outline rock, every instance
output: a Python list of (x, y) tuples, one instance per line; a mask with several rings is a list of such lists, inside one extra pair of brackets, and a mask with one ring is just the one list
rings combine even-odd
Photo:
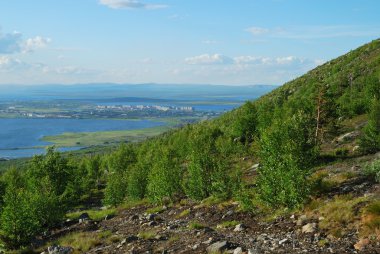
[(166, 240), (166, 237), (165, 236), (157, 235), (154, 237), (156, 240)]
[(151, 221), (153, 221), (155, 219), (156, 215), (154, 214), (149, 214), (146, 216), (146, 220)]
[(158, 225), (157, 224), (157, 222), (155, 221), (150, 221), (147, 225), (151, 227)]
[(302, 226), (305, 222), (307, 220), (307, 216), (305, 215), (303, 215), (299, 217), (296, 223), (297, 226)]
[(211, 236), (208, 240), (203, 242), (203, 244), (206, 244), (207, 245), (212, 243), (213, 242), (213, 238)]
[(244, 230), (245, 230), (246, 226), (242, 224), (239, 224), (235, 226), (234, 232), (240, 232)]
[(305, 225), (302, 228), (302, 233), (314, 233), (316, 231), (317, 225), (316, 223), (309, 223)]
[(322, 216), (317, 219), (320, 221), (326, 220), (325, 219), (325, 217)]
[(352, 148), (352, 152), (354, 152), (360, 149), (360, 147), (361, 146), (357, 145)]
[(58, 246), (52, 246), (48, 247), (48, 253), (51, 254), (70, 254), (74, 252), (72, 251), (74, 251), (72, 247), (65, 247), (57, 245)]
[(139, 219), (139, 216), (135, 214), (135, 215), (130, 216), (129, 219), (130, 221), (134, 221)]
[(226, 241), (220, 241), (213, 244), (206, 248), (207, 252), (208, 253), (212, 253), (214, 254), (219, 253), (223, 253), (227, 248), (228, 250), (229, 243)]
[(255, 171), (259, 168), (260, 164), (254, 164), (254, 166), (253, 164), (249, 170), (254, 171)]
[(363, 239), (360, 239), (354, 246), (355, 249), (360, 251), (364, 249), (368, 244), (369, 246), (370, 240), (367, 238)]
[(136, 237), (138, 236), (132, 235), (126, 238), (128, 243), (129, 242), (140, 240), (138, 239), (140, 238)]
[(248, 254), (260, 254), (259, 250), (255, 249), (251, 248), (253, 249), (249, 249), (248, 251)]
[(336, 139), (338, 143), (341, 143), (347, 141), (352, 140), (359, 136), (360, 134), (360, 132), (358, 131), (354, 131), (352, 132), (351, 132), (344, 134), (340, 136)]
[(223, 215), (222, 218), (223, 219), (229, 216), (233, 215), (234, 211), (230, 210), (226, 212), (227, 213)]
[(289, 241), (288, 240), (287, 238), (284, 239), (279, 241), (279, 245), (281, 245)]
[(237, 247), (234, 251), (233, 254), (242, 254), (243, 253), (243, 249), (241, 247)]
[(87, 213), (83, 213), (79, 216), (78, 220), (79, 218), (79, 223), (83, 223), (89, 220), (90, 220), (89, 214)]
[(199, 244), (195, 244), (192, 248), (192, 250), (197, 250), (199, 248)]
[(263, 235), (259, 235), (256, 239), (256, 241), (261, 242), (265, 241), (267, 235), (265, 234), (261, 234)]
[(104, 219), (104, 220), (108, 220), (114, 218), (114, 215), (106, 215)]

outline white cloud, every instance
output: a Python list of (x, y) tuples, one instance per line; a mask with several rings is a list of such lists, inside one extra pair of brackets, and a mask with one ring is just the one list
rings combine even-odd
[(269, 29), (260, 27), (250, 27), (245, 30), (250, 33), (255, 36), (265, 34), (269, 32)]
[(24, 44), (23, 47), (23, 51), (24, 53), (31, 52), (35, 51), (35, 50), (43, 48), (47, 46), (51, 41), (51, 39), (49, 38), (44, 38), (40, 36), (35, 36), (37, 37), (27, 39)]
[(31, 66), (26, 63), (16, 58), (15, 58), (8, 56), (0, 56), (0, 71), (3, 72), (9, 72), (23, 70), (27, 69)]
[(226, 56), (219, 54), (214, 54), (212, 55), (208, 54), (204, 54), (202, 55), (191, 57), (186, 58), (185, 61), (187, 64), (196, 65), (203, 65), (222, 64), (228, 64), (233, 63), (233, 60), (230, 58)]
[(100, 4), (107, 6), (110, 8), (115, 9), (159, 9), (166, 8), (169, 6), (162, 4), (154, 4), (144, 3), (139, 0), (100, 0)]

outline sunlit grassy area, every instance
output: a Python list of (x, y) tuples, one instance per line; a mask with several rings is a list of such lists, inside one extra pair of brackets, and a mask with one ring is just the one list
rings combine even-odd
[(58, 147), (71, 147), (75, 146), (86, 147), (96, 145), (111, 143), (126, 141), (131, 142), (135, 142), (143, 140), (147, 138), (155, 136), (160, 134), (170, 129), (170, 126), (161, 126), (157, 127), (143, 129), (133, 130), (115, 131), (95, 132), (73, 133), (64, 133), (60, 135), (54, 136), (47, 136), (42, 139), (44, 141), (50, 142), (54, 144)]
[(110, 209), (98, 210), (86, 210), (74, 212), (66, 214), (66, 217), (70, 219), (78, 219), (80, 215), (84, 213), (88, 213), (89, 217), (93, 220), (97, 220), (96, 221), (104, 219), (107, 216), (113, 216), (117, 214), (116, 209), (112, 208), (108, 208)]

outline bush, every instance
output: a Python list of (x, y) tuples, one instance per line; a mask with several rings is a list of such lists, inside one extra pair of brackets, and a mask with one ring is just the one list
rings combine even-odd
[(262, 167), (259, 168), (258, 187), (259, 197), (270, 206), (277, 207), (281, 206), (294, 207), (302, 203), (309, 192), (310, 187), (306, 178), (308, 174), (308, 169), (312, 164), (316, 154), (315, 144), (313, 140), (313, 132), (310, 119), (300, 112), (289, 119), (284, 121), (278, 120), (269, 128), (263, 132), (260, 142), (260, 155)]
[(362, 152), (367, 153), (374, 153), (380, 150), (380, 100), (375, 98), (374, 100), (373, 98), (371, 110), (369, 114), (369, 118), (368, 123), (364, 128), (363, 130), (363, 134), (360, 139), (360, 148)]
[(107, 184), (105, 190), (105, 196), (103, 202), (107, 205), (116, 206), (122, 203), (124, 200), (127, 194), (127, 189), (126, 178), (125, 173), (121, 172), (111, 172), (107, 178)]
[(365, 164), (364, 170), (364, 174), (369, 177), (374, 179), (376, 181), (380, 183), (380, 160), (375, 160), (377, 161), (373, 161), (373, 162), (366, 165)]
[(164, 198), (168, 198), (173, 199), (175, 195), (182, 192), (181, 184), (182, 173), (180, 168), (174, 156), (173, 152), (169, 151), (164, 151), (156, 160), (150, 173), (148, 179), (148, 187), (147, 185), (148, 195), (149, 199), (156, 203), (161, 202)]
[(12, 169), (7, 172), (6, 179), (7, 184), (4, 197), (4, 202), (5, 204), (2, 210), (0, 221), (1, 234), (0, 236), (8, 249), (14, 249), (28, 244), (37, 233), (41, 231), (41, 225), (36, 211), (37, 211), (36, 203), (32, 201), (36, 198), (24, 188), (25, 184), (22, 176), (16, 169)]

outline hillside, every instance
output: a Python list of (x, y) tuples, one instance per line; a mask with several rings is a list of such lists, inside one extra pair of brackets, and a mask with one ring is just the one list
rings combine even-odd
[[(217, 119), (187, 126), (137, 144), (123, 145), (114, 152), (67, 159), (52, 150), (45, 156), (36, 157), (23, 171), (10, 170), (1, 178), (0, 193), (2, 208), (2, 239), (6, 247), (16, 249), (24, 245), (36, 251), (44, 250), (48, 253), (71, 253), (71, 248), (56, 252), (46, 247), (54, 244), (73, 248), (76, 253), (278, 253), (380, 253), (380, 40), (376, 40), (333, 60), (288, 83), (253, 102), (249, 102)], [(22, 225), (12, 222), (12, 211), (16, 211)], [(33, 210), (38, 216), (30, 219)], [(20, 195), (13, 198), (11, 192)]]

